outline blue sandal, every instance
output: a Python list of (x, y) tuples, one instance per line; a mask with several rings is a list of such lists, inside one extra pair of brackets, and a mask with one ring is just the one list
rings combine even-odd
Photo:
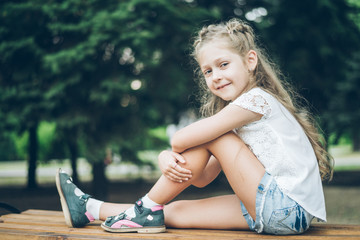
[(60, 196), (60, 200), (65, 219), (66, 224), (70, 227), (82, 227), (91, 222), (95, 220), (93, 216), (86, 210), (86, 204), (88, 200), (91, 196), (87, 194), (85, 194), (72, 182), (72, 178), (67, 174), (60, 169), (58, 169), (56, 176), (56, 184), (58, 192)]
[(111, 232), (123, 233), (124, 232), (150, 233), (156, 233), (165, 232), (166, 228), (164, 224), (164, 219), (163, 206), (159, 205), (152, 208), (151, 209), (143, 207), (143, 204), (141, 200), (138, 200), (135, 204), (135, 212), (134, 210), (136, 216), (132, 218), (128, 216), (124, 212), (116, 216), (112, 216), (107, 218), (105, 222), (102, 223), (101, 227), (105, 230)]

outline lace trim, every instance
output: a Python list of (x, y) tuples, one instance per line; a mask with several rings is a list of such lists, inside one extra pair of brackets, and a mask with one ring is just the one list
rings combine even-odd
[(282, 145), (279, 141), (279, 139), (269, 126), (268, 127), (264, 121), (259, 122), (245, 126), (236, 131), (245, 143), (258, 159), (264, 166), (267, 172), (274, 176), (277, 180), (279, 185), (284, 189), (288, 190), (292, 188), (293, 182), (288, 179), (297, 176), (296, 166), (292, 159), (289, 159), (286, 155), (285, 151), (282, 147)]
[(258, 94), (254, 94), (250, 91), (242, 95), (233, 102), (234, 104), (239, 106), (243, 108), (263, 115), (263, 118), (268, 118), (271, 112), (271, 108), (270, 106), (264, 97)]

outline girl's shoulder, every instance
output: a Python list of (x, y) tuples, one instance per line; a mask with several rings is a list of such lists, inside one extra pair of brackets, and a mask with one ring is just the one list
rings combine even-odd
[(260, 88), (254, 88), (242, 94), (236, 99), (230, 104), (232, 104), (236, 105), (251, 111), (264, 115), (264, 117), (268, 117), (269, 116), (271, 112), (271, 108), (272, 96)]
[(254, 96), (258, 95), (263, 97), (264, 98), (269, 99), (267, 98), (272, 98), (272, 95), (268, 93), (261, 88), (260, 87), (257, 87), (253, 88), (246, 92), (241, 95), (240, 97), (244, 95), (247, 96)]
[(261, 100), (265, 102), (263, 103), (273, 107), (273, 105), (278, 103), (278, 100), (271, 94), (259, 87), (254, 87), (256, 88), (253, 88), (239, 96), (235, 101), (237, 100), (240, 101), (246, 99), (254, 101), (257, 99), (257, 100)]

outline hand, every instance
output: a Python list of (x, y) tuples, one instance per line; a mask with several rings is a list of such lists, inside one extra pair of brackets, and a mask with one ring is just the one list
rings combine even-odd
[(161, 152), (158, 158), (159, 164), (160, 169), (165, 177), (166, 177), (170, 180), (176, 182), (183, 182), (189, 180), (192, 176), (192, 174), (190, 170), (184, 168), (179, 165), (178, 166), (178, 162), (182, 163), (186, 162), (183, 156), (180, 154), (170, 151), (164, 151), (162, 152)]

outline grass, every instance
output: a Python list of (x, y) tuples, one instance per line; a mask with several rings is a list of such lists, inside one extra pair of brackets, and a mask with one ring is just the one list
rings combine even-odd
[(345, 144), (341, 145), (335, 146), (330, 147), (329, 152), (334, 158), (335, 162), (335, 165), (334, 170), (337, 171), (353, 171), (360, 170), (360, 152), (356, 152), (352, 151), (352, 147), (351, 144)]
[[(107, 177), (111, 181), (131, 179), (139, 179), (139, 178), (151, 180), (158, 178), (160, 175), (159, 169), (152, 169), (148, 166), (144, 166), (140, 167), (130, 163), (120, 162), (120, 158), (114, 158), (116, 159), (112, 164), (107, 167), (106, 172)], [(26, 185), (27, 179), (27, 165), (26, 161), (0, 161), (0, 186)], [(360, 170), (360, 152), (352, 152), (351, 145), (341, 145), (339, 146), (332, 146), (330, 149), (330, 153), (334, 156), (336, 164), (335, 167), (335, 171), (349, 171)], [(52, 160), (46, 163), (39, 163), (37, 169), (37, 182), (40, 184), (49, 184), (54, 182), (54, 176), (57, 169), (61, 168), (70, 173), (71, 173), (71, 166), (69, 160)], [(78, 161), (78, 170), (80, 181), (88, 182), (92, 180), (91, 166), (85, 159), (81, 158)], [(149, 162), (156, 166), (158, 152), (154, 151), (145, 151), (138, 154), (139, 158), (145, 162)]]
[(340, 171), (338, 172), (343, 171), (360, 171), (360, 166), (354, 165), (350, 165), (348, 166), (340, 166), (336, 167), (335, 165), (334, 171)]
[[(38, 174), (37, 181), (42, 187), (39, 191), (30, 192), (23, 189), (26, 184), (27, 165), (25, 161), (0, 162), (0, 202), (5, 202), (10, 203), (22, 210), (33, 208), (38, 209), (61, 210), (55, 186), (55, 173), (59, 166), (71, 174), (70, 160), (60, 161), (54, 160), (47, 163), (40, 163), (37, 170)], [(109, 192), (109, 200), (115, 202), (121, 202), (132, 201), (139, 195), (137, 192), (144, 189), (148, 190), (151, 185), (147, 185), (142, 181), (138, 181), (138, 184), (132, 184), (130, 188), (125, 191), (123, 188), (125, 186), (124, 181), (118, 181), (116, 180), (156, 179), (160, 176), (159, 170), (153, 170), (148, 167), (140, 167), (127, 163), (122, 162), (110, 164), (106, 171), (108, 179), (114, 183), (114, 187)], [(360, 224), (360, 207), (358, 197), (360, 193), (360, 188), (357, 186), (353, 187), (347, 186), (324, 186), (324, 191), (327, 208), (328, 222), (340, 224)], [(338, 162), (350, 159), (354, 159), (357, 164), (340, 166), (336, 167), (336, 171), (360, 170), (360, 153), (353, 153), (348, 146), (342, 146), (332, 150), (335, 158)], [(202, 189), (197, 190), (191, 189), (182, 197), (193, 199), (201, 197), (207, 197), (213, 194), (217, 195), (230, 193), (218, 187), (216, 191), (212, 190)], [(91, 178), (91, 165), (84, 159), (79, 159), (78, 166), (80, 181), (84, 184), (90, 185)], [(156, 153), (146, 152), (141, 154), (148, 159), (146, 160), (156, 161)], [(124, 192), (135, 192), (137, 196), (124, 195)], [(16, 173), (16, 176), (11, 176), (11, 172)], [(26, 196), (28, 196), (27, 201), (22, 201)]]
[[(109, 181), (138, 179), (140, 178), (150, 180), (157, 179), (160, 175), (159, 169), (153, 169), (147, 165), (141, 166), (137, 166), (133, 164), (124, 162), (116, 162), (118, 163), (113, 163), (106, 168), (106, 174)], [(0, 164), (0, 186), (25, 186), (27, 182), (27, 161), (2, 161)], [(37, 167), (37, 184), (51, 184), (55, 181), (54, 177), (58, 168), (61, 168), (70, 174), (72, 173), (71, 165), (69, 160), (64, 160), (60, 161), (56, 160), (52, 160), (46, 163), (39, 163)], [(85, 182), (91, 181), (92, 177), (91, 169), (92, 170), (91, 164), (86, 161), (86, 159), (80, 158), (78, 161), (78, 172), (80, 181)], [(146, 153), (147, 161), (153, 162), (154, 153)]]

